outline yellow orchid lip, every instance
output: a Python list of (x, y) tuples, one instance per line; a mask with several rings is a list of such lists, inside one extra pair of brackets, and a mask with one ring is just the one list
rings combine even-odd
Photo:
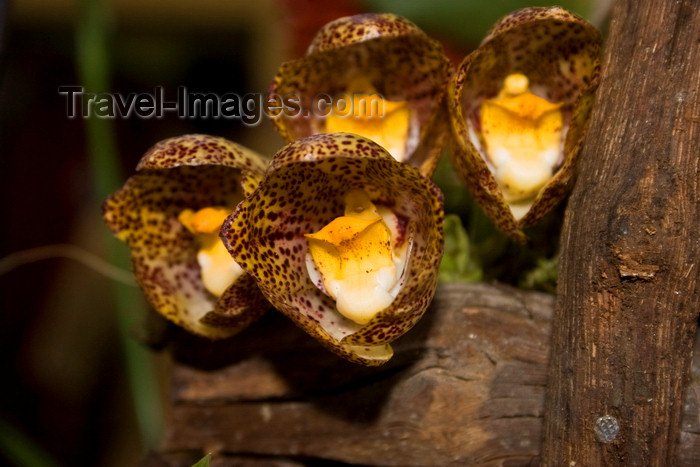
[(239, 204), (222, 228), (222, 238), (228, 250), (241, 267), (255, 279), (262, 292), (272, 305), (331, 350), (346, 359), (368, 366), (380, 365), (391, 357), (392, 350), (389, 344), (411, 328), (421, 317), (434, 295), (443, 245), (442, 227), (443, 201), (441, 191), (416, 169), (395, 159), (383, 148), (369, 139), (350, 133), (315, 134), (288, 144), (274, 156), (258, 188)]
[(358, 134), (373, 140), (386, 149), (396, 160), (403, 162), (406, 157), (406, 150), (410, 126), (410, 108), (407, 101), (391, 101), (380, 95), (365, 76), (358, 76), (350, 81), (348, 93), (352, 98), (352, 103), (345, 103), (346, 108), (341, 109), (339, 101), (334, 102), (332, 110), (325, 120), (325, 133), (332, 133), (345, 132)]
[(243, 271), (230, 255), (224, 246), (219, 236), (219, 232), (224, 221), (233, 210), (223, 207), (206, 207), (195, 212), (191, 209), (185, 209), (178, 215), (178, 219), (195, 237), (199, 245), (199, 249), (197, 253), (197, 260), (201, 269), (202, 281), (205, 289), (218, 298), (242, 275)]
[(488, 160), (493, 167), (492, 171), (503, 192), (504, 199), (509, 203), (517, 221), (525, 215), (516, 211), (512, 204), (533, 199), (551, 177), (562, 156), (563, 126), (562, 103), (552, 103), (530, 92), (528, 78), (519, 72), (505, 77), (503, 88), (495, 99), (485, 99), (481, 105), (481, 134)]
[(363, 190), (352, 190), (345, 195), (345, 215), (335, 219), (316, 233), (305, 235), (309, 242), (309, 258), (307, 268), (311, 278), (321, 290), (335, 300), (338, 312), (342, 315), (361, 325), (367, 323), (379, 312), (387, 308), (397, 296), (403, 270), (401, 266), (406, 264), (406, 246), (395, 252), (394, 246), (397, 242), (382, 216)]
[(252, 278), (245, 274), (237, 274), (228, 253), (218, 235), (222, 222), (236, 204), (256, 187), (266, 167), (264, 158), (249, 150), (222, 138), (198, 134), (191, 134), (168, 139), (155, 144), (141, 159), (133, 176), (103, 203), (103, 218), (113, 233), (130, 247), (134, 274), (146, 297), (156, 311), (171, 321), (192, 333), (212, 339), (226, 338), (241, 330), (264, 313), (269, 307)]
[[(339, 18), (325, 25), (316, 35), (303, 58), (289, 61), (281, 65), (271, 87), (271, 91), (279, 95), (292, 94), (299, 97), (302, 111), (297, 116), (281, 115), (273, 120), (276, 130), (289, 142), (315, 134), (342, 132), (355, 133), (373, 140), (389, 151), (396, 159), (417, 168), (426, 176), (431, 177), (447, 142), (448, 132), (445, 102), (445, 90), (452, 67), (439, 42), (432, 39), (407, 19), (391, 14), (376, 14), (372, 13)], [(319, 115), (315, 110), (316, 97), (320, 95), (335, 96), (351, 94), (362, 100), (364, 94), (380, 97), (384, 117), (373, 118), (354, 111), (349, 115), (342, 106), (331, 102), (331, 113)], [(354, 104), (356, 100), (353, 96), (347, 104)]]
[(599, 78), (599, 58), (602, 40), (599, 32), (582, 18), (560, 7), (532, 7), (515, 11), (497, 21), (477, 49), (467, 56), (457, 68), (448, 86), (448, 104), (453, 137), (450, 156), (457, 173), (464, 179), (474, 198), (500, 230), (513, 240), (522, 243), (528, 241), (523, 229), (538, 222), (565, 196), (572, 181)]

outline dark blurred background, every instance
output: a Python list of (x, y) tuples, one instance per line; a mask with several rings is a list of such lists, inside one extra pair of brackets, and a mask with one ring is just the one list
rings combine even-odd
[[(76, 52), (78, 31), (90, 5), (103, 4), (104, 13), (100, 31), (105, 38), (108, 88), (98, 91), (127, 93), (152, 92), (155, 86), (164, 86), (166, 99), (173, 100), (179, 85), (193, 91), (220, 93), (265, 92), (281, 61), (301, 56), (316, 31), (325, 23), (340, 16), (369, 11), (388, 11), (404, 15), (442, 42), (455, 63), (473, 48), (497, 18), (517, 8), (532, 5), (563, 4), (595, 21), (601, 21), (609, 1), (527, 2), (515, 0), (370, 1), (276, 0), (119, 0), (97, 2), (81, 0), (0, 0), (0, 335), (0, 362), (4, 377), (0, 392), (0, 464), (25, 466), (135, 466), (149, 449), (156, 449), (162, 422), (160, 406), (149, 412), (158, 419), (144, 422), (142, 413), (137, 417), (134, 405), (140, 395), (129, 382), (129, 375), (139, 374), (124, 356), (124, 340), (139, 341), (144, 306), (135, 302), (127, 327), (118, 320), (112, 280), (79, 261), (63, 258), (73, 251), (60, 246), (47, 250), (31, 250), (49, 245), (75, 245), (89, 256), (110, 260), (106, 251), (113, 247), (100, 218), (101, 195), (94, 181), (98, 169), (89, 154), (85, 119), (66, 117), (66, 98), (58, 94), (59, 85), (84, 85)], [(159, 139), (198, 131), (223, 136), (270, 156), (284, 143), (267, 120), (251, 129), (234, 120), (181, 119), (166, 113), (163, 119), (118, 118), (105, 123), (114, 138), (122, 182), (131, 173), (142, 154)], [(144, 362), (151, 378), (146, 390), (163, 399), (167, 385), (167, 356), (139, 344), (135, 360)], [(143, 423), (151, 428), (144, 435)]]

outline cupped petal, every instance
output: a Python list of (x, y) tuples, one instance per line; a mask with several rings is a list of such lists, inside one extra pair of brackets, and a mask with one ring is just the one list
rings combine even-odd
[[(223, 225), (222, 238), (233, 257), (255, 279), (266, 298), (278, 309), (335, 353), (349, 360), (370, 366), (385, 363), (392, 355), (390, 343), (411, 328), (423, 314), (434, 295), (443, 245), (443, 200), (441, 191), (415, 169), (397, 161), (376, 143), (354, 134), (340, 133), (315, 135), (288, 144), (275, 155), (263, 180), (256, 190), (240, 204)], [(391, 215), (382, 215), (397, 244), (407, 243), (409, 249), (405, 269), (400, 277), (400, 288), (390, 305), (377, 313), (365, 324), (359, 324), (339, 313), (335, 302), (323, 289), (320, 279), (310, 276), (307, 264), (309, 249), (308, 235), (318, 232), (345, 214), (347, 194), (362, 191), (380, 213), (389, 210)], [(346, 233), (327, 233), (340, 242)]]
[[(453, 135), (451, 157), (456, 170), (466, 182), (475, 199), (500, 230), (519, 243), (527, 240), (522, 228), (535, 224), (563, 198), (570, 188), (598, 82), (601, 34), (584, 19), (559, 7), (533, 7), (513, 12), (497, 22), (477, 49), (460, 64), (448, 87), (448, 104)], [(493, 103), (500, 100), (500, 108), (511, 109), (516, 105), (539, 106), (531, 118), (532, 130), (522, 141), (551, 140), (546, 150), (533, 143), (526, 150), (540, 153), (540, 159), (529, 166), (508, 156), (503, 158), (511, 165), (507, 166), (489, 151), (488, 142), (483, 133), (485, 112), (489, 112), (487, 118), (495, 118)], [(503, 98), (506, 82), (516, 76), (525, 80), (520, 103), (508, 102)], [(521, 194), (533, 189), (532, 193), (519, 200), (516, 192), (523, 187)], [(539, 120), (533, 116), (546, 114), (546, 120)]]
[[(124, 186), (108, 198), (103, 205), (103, 218), (116, 237), (123, 241), (130, 247), (134, 274), (151, 305), (169, 320), (195, 334), (214, 339), (229, 337), (256, 319), (269, 307), (257, 288), (253, 279), (243, 273), (217, 297), (207, 290), (202, 280), (202, 269), (197, 258), (201, 245), (180, 219), (181, 214), (189, 210), (195, 211), (214, 206), (232, 212), (239, 201), (254, 189), (262, 178), (267, 163), (262, 157), (248, 149), (222, 138), (195, 134), (171, 138), (158, 143), (145, 154), (137, 166), (137, 173), (128, 179)], [(219, 228), (212, 234), (217, 237)]]
[[(391, 14), (363, 14), (338, 19), (323, 27), (312, 42), (305, 57), (284, 63), (278, 71), (270, 90), (277, 95), (293, 97), (299, 105), (296, 112), (288, 113), (283, 112), (273, 121), (278, 132), (289, 142), (318, 133), (342, 131), (357, 133), (390, 147), (388, 151), (410, 165), (419, 168), (424, 175), (432, 176), (447, 139), (448, 129), (441, 120), (446, 118), (445, 91), (451, 70), (451, 65), (439, 43), (429, 37), (414, 24), (404, 18)], [(352, 116), (333, 118), (338, 107), (329, 105), (342, 97), (351, 105), (355, 93), (377, 94), (382, 97), (386, 111), (371, 115), (385, 115), (381, 117), (370, 117), (354, 108)], [(357, 118), (366, 120), (359, 125), (350, 122)], [(328, 108), (318, 108), (324, 102), (328, 104)]]
[(307, 55), (314, 53), (327, 51), (379, 38), (398, 38), (413, 35), (419, 35), (424, 34), (416, 25), (405, 18), (393, 14), (385, 13), (378, 14), (374, 13), (365, 13), (352, 16), (341, 17), (323, 26), (314, 38), (308, 48)]

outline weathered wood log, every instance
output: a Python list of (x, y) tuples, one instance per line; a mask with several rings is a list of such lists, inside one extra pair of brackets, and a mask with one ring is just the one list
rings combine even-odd
[(580, 175), (569, 203), (562, 236), (562, 249), (550, 371), (543, 446), (543, 464), (552, 466), (577, 465), (676, 465), (676, 452), (681, 426), (682, 399), (688, 379), (692, 347), (700, 310), (700, 241), (700, 174), (698, 152), (700, 140), (700, 11), (697, 1), (617, 0), (604, 55), (600, 87), (582, 158)]
[[(212, 466), (241, 466), (362, 465), (370, 466), (515, 465), (536, 465), (539, 454), (549, 346), (549, 327), (554, 301), (553, 296), (486, 284), (442, 284), (423, 321), (395, 344), (395, 356), (383, 367), (368, 369), (339, 360), (275, 311), (244, 332), (225, 342), (213, 344), (187, 338), (179, 341), (172, 370), (170, 404), (166, 438), (161, 452), (150, 457), (143, 466), (189, 466), (208, 452), (214, 452)], [(696, 350), (693, 384), (686, 399), (683, 438), (677, 465), (700, 465), (700, 344)]]

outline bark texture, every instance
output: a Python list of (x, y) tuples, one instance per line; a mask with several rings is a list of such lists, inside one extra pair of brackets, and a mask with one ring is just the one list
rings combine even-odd
[[(207, 452), (213, 452), (212, 467), (295, 466), (522, 466), (538, 464), (550, 337), (549, 325), (554, 304), (553, 296), (486, 284), (448, 284), (439, 286), (435, 301), (421, 322), (395, 344), (395, 356), (384, 367), (369, 369), (341, 361), (293, 325), (289, 320), (274, 312), (227, 342), (213, 344), (195, 340), (180, 340), (172, 373), (167, 435), (162, 450), (144, 461), (143, 467), (189, 467)], [(700, 466), (700, 344), (696, 351), (693, 383), (686, 397), (682, 448), (676, 466)]]
[(697, 1), (617, 0), (603, 59), (601, 82), (583, 154), (580, 175), (569, 203), (562, 236), (562, 255), (555, 315), (543, 444), (543, 464), (552, 466), (647, 465), (677, 465), (678, 442), (685, 443), (688, 434), (680, 435), (683, 394), (688, 383), (691, 351), (700, 313), (699, 261), (700, 197), (699, 159), (700, 127), (700, 46), (700, 11)]

